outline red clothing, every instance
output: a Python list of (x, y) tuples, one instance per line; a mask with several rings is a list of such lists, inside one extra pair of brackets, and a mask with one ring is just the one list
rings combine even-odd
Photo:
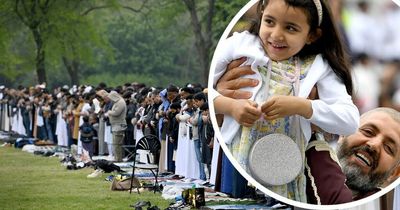
[(324, 205), (339, 204), (353, 201), (352, 200), (352, 192), (345, 184), (346, 178), (341, 169), (338, 163), (331, 158), (330, 156), (335, 153), (331, 150), (331, 154), (330, 154), (329, 150), (329, 146), (326, 142), (325, 145), (309, 146), (306, 152), (306, 169), (305, 171), (307, 179), (306, 188), (306, 192), (308, 200), (308, 203), (315, 204)]
[(346, 178), (340, 167), (336, 154), (326, 141), (316, 141), (311, 141), (306, 151), (306, 168), (305, 172), (307, 177), (306, 190), (308, 202), (312, 204), (329, 205), (338, 204), (355, 201), (369, 196), (381, 190), (378, 188), (366, 193), (353, 197), (352, 192), (345, 184)]

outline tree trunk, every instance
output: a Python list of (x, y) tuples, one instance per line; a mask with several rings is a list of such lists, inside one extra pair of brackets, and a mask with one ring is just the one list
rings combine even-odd
[(79, 68), (80, 66), (78, 61), (74, 60), (72, 62), (73, 70), (70, 76), (71, 78), (71, 85), (78, 85), (76, 86), (80, 85), (79, 76), (78, 77)]
[(199, 62), (202, 72), (203, 72), (202, 77), (202, 83), (207, 84), (208, 77), (209, 71), (209, 56), (208, 54), (209, 50), (207, 46), (207, 44), (204, 37), (203, 37), (201, 24), (199, 21), (196, 10), (195, 1), (193, 0), (183, 0), (190, 14), (191, 18), (192, 27), (195, 37), (195, 45), (198, 52)]
[(45, 53), (44, 49), (43, 42), (41, 35), (38, 28), (37, 27), (35, 28), (31, 28), (35, 42), (36, 46), (36, 70), (38, 81), (39, 84), (43, 83), (47, 83), (46, 73), (45, 68)]
[(79, 67), (79, 62), (75, 60), (70, 61), (64, 56), (63, 55), (62, 59), (65, 66), (69, 75), (70, 79), (70, 85), (79, 85), (79, 79), (78, 75)]
[(212, 20), (214, 16), (215, 2), (215, 0), (209, 0), (208, 11), (206, 22), (206, 30), (204, 36), (205, 42), (205, 46), (204, 46), (206, 53), (206, 59), (205, 61), (207, 65), (207, 67), (204, 72), (205, 80), (206, 81), (205, 85), (207, 85), (208, 78), (209, 72), (210, 74), (209, 69), (211, 61), (211, 57), (212, 53), (211, 51), (212, 43)]

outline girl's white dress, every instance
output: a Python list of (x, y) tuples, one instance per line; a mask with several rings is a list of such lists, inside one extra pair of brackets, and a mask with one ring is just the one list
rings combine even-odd
[[(252, 69), (256, 74), (249, 76), (261, 81), (257, 87), (245, 89), (253, 93), (252, 99), (260, 105), (273, 95), (291, 95), (306, 98), (315, 84), (320, 98), (312, 101), (313, 116), (309, 119), (298, 116), (291, 116), (270, 121), (264, 120), (259, 120), (250, 128), (242, 127), (230, 116), (224, 116), (224, 121), (221, 129), (222, 141), (226, 143), (233, 156), (248, 173), (248, 160), (249, 150), (256, 140), (273, 133), (285, 134), (294, 140), (300, 149), (304, 163), (305, 148), (311, 136), (311, 122), (326, 131), (332, 133), (346, 135), (354, 133), (358, 127), (359, 119), (359, 114), (358, 110), (351, 100), (351, 96), (347, 94), (345, 86), (335, 74), (321, 55), (310, 56), (302, 60), (294, 58), (278, 62), (270, 60), (265, 54), (264, 49), (258, 37), (246, 31), (241, 33), (236, 33), (219, 46), (214, 57), (215, 64), (214, 85), (223, 74), (228, 64), (233, 60), (243, 57), (248, 57), (244, 65), (251, 65)], [(302, 202), (307, 202), (305, 191), (305, 178), (303, 172), (296, 179), (285, 185), (269, 187), (274, 192), (285, 197)], [(211, 97), (215, 99), (218, 95), (215, 90), (211, 90)], [(296, 80), (299, 84), (296, 90)]]

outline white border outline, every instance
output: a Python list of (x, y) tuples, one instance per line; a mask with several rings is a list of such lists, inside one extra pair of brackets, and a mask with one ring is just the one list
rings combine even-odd
[(400, 7), (400, 0), (392, 0), (392, 1)]
[[(297, 201), (295, 201), (279, 195), (271, 191), (259, 183), (248, 174), (239, 164), (236, 159), (234, 159), (231, 153), (224, 142), (219, 128), (216, 120), (215, 113), (214, 105), (211, 99), (211, 94), (208, 94), (209, 103), (210, 109), (210, 113), (211, 119), (215, 133), (223, 151), (227, 157), (231, 162), (238, 172), (249, 182), (264, 193), (274, 198), (290, 205), (302, 208), (311, 209), (322, 209), (326, 210), (335, 209), (352, 208), (372, 201), (380, 197), (396, 187), (400, 182), (400, 177), (395, 181), (385, 188), (374, 194), (365, 198), (355, 201), (343, 204), (329, 205), (317, 205), (304, 203)], [(214, 54), (221, 47), (220, 42), (228, 37), (229, 33), (238, 21), (251, 7), (260, 0), (250, 0), (234, 17), (230, 22), (221, 37), (216, 47)], [(208, 83), (208, 88), (211, 90), (213, 87), (213, 79), (214, 71), (216, 64), (213, 56), (210, 67)], [(395, 2), (400, 3), (399, 0), (393, 0)]]

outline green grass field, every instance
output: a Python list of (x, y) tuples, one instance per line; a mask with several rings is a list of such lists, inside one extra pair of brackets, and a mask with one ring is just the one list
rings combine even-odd
[(111, 182), (107, 182), (104, 178), (109, 174), (104, 174), (100, 177), (89, 179), (85, 176), (93, 172), (93, 168), (86, 168), (79, 170), (67, 170), (65, 166), (62, 166), (57, 157), (45, 157), (21, 151), (12, 147), (0, 147), (0, 210), (10, 210), (23, 209), (32, 210), (36, 209), (41, 210), (49, 209), (53, 210), (72, 209), (103, 209), (107, 210), (114, 209), (134, 209), (129, 205), (134, 204), (138, 201), (150, 201), (152, 205), (157, 205), (160, 209), (164, 209), (168, 206), (170, 202), (162, 198), (160, 193), (155, 193), (146, 191), (139, 194), (135, 191), (130, 194), (126, 191), (110, 191)]

